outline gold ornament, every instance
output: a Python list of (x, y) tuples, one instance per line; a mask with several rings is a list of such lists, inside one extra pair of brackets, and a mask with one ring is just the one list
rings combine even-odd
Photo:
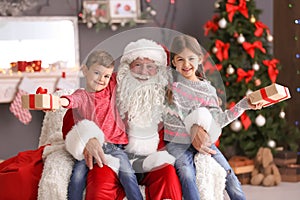
[(256, 22), (256, 18), (253, 16), (255, 15), (251, 15), (250, 20), (251, 23), (255, 23)]

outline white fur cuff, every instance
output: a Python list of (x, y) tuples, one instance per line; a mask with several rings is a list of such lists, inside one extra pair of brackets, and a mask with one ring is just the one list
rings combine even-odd
[(217, 125), (210, 112), (207, 108), (203, 107), (200, 107), (191, 112), (184, 120), (184, 122), (187, 132), (190, 133), (191, 129), (191, 127), (195, 124), (199, 125), (199, 126), (203, 127), (203, 129), (207, 131), (210, 137), (212, 143), (213, 142), (217, 141), (217, 140), (221, 133), (221, 129), (219, 125)]
[(148, 172), (152, 170), (153, 168), (161, 166), (164, 164), (169, 164), (174, 165), (175, 161), (175, 157), (171, 155), (166, 151), (158, 151), (154, 153), (153, 153), (145, 158), (144, 162), (143, 163), (143, 170), (146, 172)]
[(73, 155), (73, 157), (77, 159), (77, 160), (81, 160), (84, 159), (83, 152), (87, 142), (92, 138), (97, 138), (101, 145), (104, 141), (104, 134), (100, 128), (92, 121), (87, 120), (83, 120), (74, 125), (73, 127), (69, 132), (66, 137), (65, 144), (66, 142), (66, 148), (69, 153)]

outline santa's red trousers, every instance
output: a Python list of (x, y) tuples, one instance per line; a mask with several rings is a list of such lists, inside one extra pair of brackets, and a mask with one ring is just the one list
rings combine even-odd
[[(173, 166), (168, 165), (160, 169), (155, 170), (151, 172), (147, 173), (140, 183), (140, 184), (145, 186), (145, 190), (146, 200), (160, 200), (167, 199), (178, 200), (182, 200), (181, 186), (175, 170)], [(93, 169), (88, 173), (86, 193), (86, 200), (91, 200), (95, 199), (100, 200), (106, 200), (110, 199), (121, 200), (125, 197), (125, 193), (118, 178), (116, 173), (111, 169), (109, 167), (105, 166), (101, 168), (95, 164)]]

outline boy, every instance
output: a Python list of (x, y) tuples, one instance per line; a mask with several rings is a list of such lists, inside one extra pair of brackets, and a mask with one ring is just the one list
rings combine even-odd
[(96, 134), (93, 136), (103, 143), (102, 149), (103, 148), (104, 153), (111, 155), (105, 155), (104, 163), (98, 163), (100, 167), (106, 164), (118, 174), (121, 183), (124, 188), (126, 195), (129, 200), (134, 199), (142, 199), (142, 195), (138, 186), (137, 180), (127, 156), (123, 150), (123, 146), (128, 143), (127, 135), (121, 127), (118, 126), (122, 125), (116, 123), (113, 96), (116, 85), (116, 74), (113, 73), (114, 67), (114, 59), (107, 52), (98, 50), (90, 54), (85, 65), (83, 66), (82, 70), (86, 80), (86, 89), (78, 89), (71, 95), (61, 97), (61, 105), (66, 108), (73, 108), (74, 119), (78, 121), (82, 119), (95, 122), (96, 126), (90, 125), (98, 131), (83, 132), (86, 136), (81, 135), (70, 140), (78, 143), (81, 148), (75, 150), (79, 152), (72, 155), (78, 160), (75, 164), (71, 177), (68, 190), (68, 199), (82, 199), (83, 191), (86, 185), (86, 178), (88, 170), (84, 159), (82, 155), (85, 141), (82, 141), (82, 138), (87, 138), (94, 133), (99, 133), (99, 128), (103, 131), (102, 135)]

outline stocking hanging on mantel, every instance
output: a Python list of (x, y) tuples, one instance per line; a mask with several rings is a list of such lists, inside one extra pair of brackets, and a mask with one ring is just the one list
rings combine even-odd
[(56, 86), (56, 90), (60, 90), (65, 89), (70, 90), (75, 88), (75, 85), (71, 83), (72, 82), (66, 80), (66, 78), (62, 76), (60, 79), (59, 77), (59, 79)]
[(29, 79), (26, 77), (24, 77), (19, 85), (17, 93), (13, 101), (10, 106), (10, 110), (15, 116), (17, 118), (24, 124), (26, 125), (30, 123), (32, 119), (31, 112), (30, 114), (29, 110), (22, 108), (21, 96), (23, 95), (35, 93), (36, 87), (33, 81)]

